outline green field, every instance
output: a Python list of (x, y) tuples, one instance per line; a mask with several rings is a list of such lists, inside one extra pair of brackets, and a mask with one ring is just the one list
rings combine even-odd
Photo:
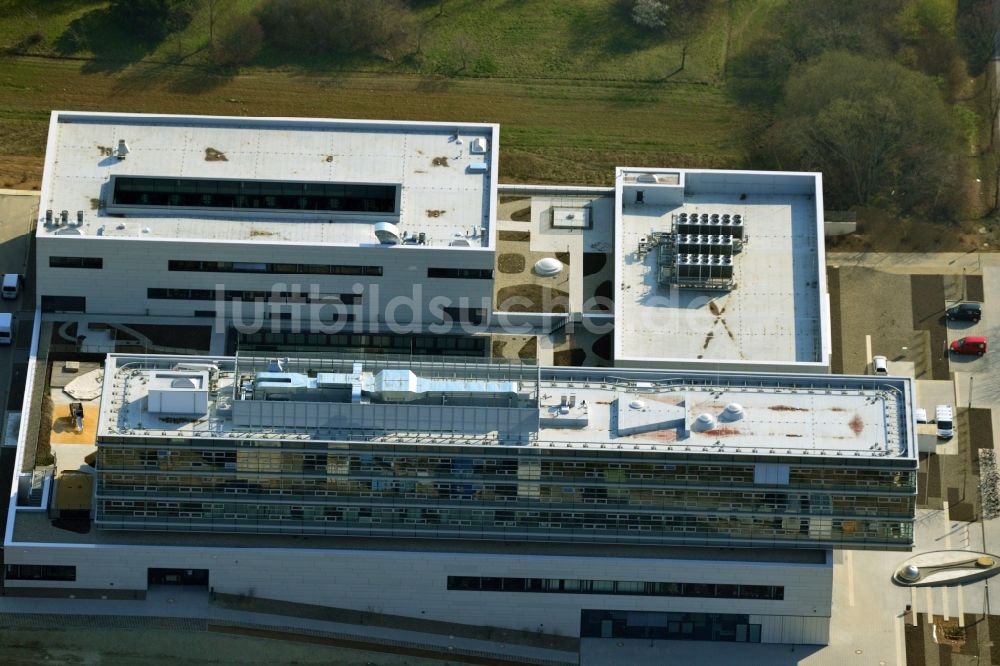
[[(139, 44), (106, 18), (105, 3), (82, 0), (0, 0), (0, 44), (9, 50), (0, 61), (0, 187), (32, 187), (39, 182), (49, 111), (61, 109), (249, 115), (304, 116), (499, 122), (502, 126), (501, 176), (503, 180), (597, 184), (609, 184), (615, 165), (739, 166), (743, 160), (741, 132), (749, 125), (749, 110), (738, 108), (721, 88), (728, 43), (755, 22), (759, 5), (749, 0), (717, 1), (706, 15), (700, 32), (681, 41), (638, 33), (618, 16), (613, 0), (446, 0), (442, 16), (437, 3), (424, 4), (416, 13), (424, 29), (419, 54), (394, 61), (355, 57), (290, 61), (265, 50), (255, 65), (235, 74), (220, 75), (207, 66), (208, 17), (205, 3), (185, 30), (152, 47)], [(473, 37), (477, 46), (465, 71), (458, 72), (451, 51), (461, 36)], [(231, 0), (220, 18), (252, 10), (260, 0)], [(684, 69), (678, 69), (686, 42)]]
[[(731, 18), (751, 11), (756, 2), (713, 0), (699, 30), (683, 40), (672, 40), (638, 30), (622, 17), (613, 0), (445, 0), (442, 12), (437, 2), (425, 2), (415, 11), (420, 37), (395, 61), (366, 57), (320, 56), (294, 58), (265, 50), (258, 63), (265, 68), (284, 67), (309, 71), (354, 70), (473, 76), (653, 81), (670, 77), (685, 81), (717, 81), (722, 72)], [(86, 0), (0, 0), (0, 46), (22, 45), (20, 50), (114, 59), (129, 63), (144, 59), (204, 62), (209, 38), (209, 5), (203, 1), (189, 26), (155, 46), (137, 43), (126, 30), (106, 18), (106, 3)], [(217, 0), (216, 27), (223, 26), (229, 17), (251, 12), (262, 0)], [(475, 42), (464, 70), (453, 55), (460, 40)], [(34, 32), (43, 36), (40, 43), (24, 42)], [(678, 72), (685, 44), (688, 50), (684, 69)]]

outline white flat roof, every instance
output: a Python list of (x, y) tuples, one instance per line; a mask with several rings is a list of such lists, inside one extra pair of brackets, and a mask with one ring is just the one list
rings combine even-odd
[[(823, 247), (822, 194), (819, 174), (670, 169), (620, 169), (617, 179), (615, 321), (615, 360), (621, 362), (679, 361), (712, 367), (718, 363), (749, 363), (765, 369), (770, 364), (827, 364), (829, 359), (830, 333)], [(713, 290), (659, 286), (656, 248), (641, 256), (636, 252), (640, 239), (654, 232), (671, 232), (680, 213), (742, 215), (746, 237), (743, 250), (733, 258), (734, 289)], [(675, 188), (674, 201), (659, 203), (651, 193), (660, 188)], [(637, 203), (633, 189), (645, 189), (644, 202)]]
[[(41, 195), (40, 218), (50, 209), (57, 219), (63, 209), (69, 212), (69, 227), (38, 226), (39, 237), (59, 234), (87, 236), (351, 245), (376, 244), (372, 226), (379, 221), (392, 221), (411, 236), (424, 232), (428, 246), (457, 247), (492, 248), (495, 236), (498, 125), (493, 124), (405, 122), (281, 118), (263, 118), (60, 112), (52, 115)], [(120, 218), (106, 213), (110, 177), (118, 175), (176, 178), (396, 185), (400, 187), (399, 214), (364, 214), (217, 209), (190, 211), (180, 214), (143, 211)], [(123, 139), (130, 150), (123, 160), (112, 154)], [(470, 152), (474, 141), (486, 147), (486, 154)], [(76, 226), (77, 211), (83, 211), (83, 225)]]
[[(905, 378), (753, 373), (722, 373), (582, 368), (539, 368), (486, 364), (464, 367), (446, 363), (423, 362), (412, 367), (416, 376), (463, 378), (518, 377), (518, 409), (536, 410), (540, 419), (524, 444), (531, 447), (582, 449), (619, 448), (661, 452), (867, 458), (915, 458), (911, 381)], [(234, 403), (246, 400), (260, 401), (260, 396), (238, 397), (235, 385), (253, 375), (249, 361), (224, 357), (198, 358), (218, 366), (217, 388), (210, 393), (207, 413), (183, 421), (175, 417), (165, 419), (147, 410), (148, 372), (168, 368), (190, 357), (111, 355), (107, 359), (98, 436), (251, 437), (277, 440), (354, 441), (443, 444), (502, 445), (493, 434), (429, 431), (423, 428), (430, 420), (420, 414), (392, 419), (399, 425), (385, 431), (334, 425), (308, 418), (304, 407), (298, 419), (283, 420), (279, 427), (243, 426), (236, 422)], [(316, 405), (317, 391), (304, 389), (274, 404), (283, 409), (289, 402)], [(323, 371), (324, 360), (290, 359), (287, 365), (298, 372)], [(382, 361), (361, 361), (364, 371), (378, 370)], [(375, 398), (361, 408), (377, 410)], [(393, 366), (408, 367), (406, 360), (390, 361)], [(331, 400), (351, 402), (349, 393)], [(463, 402), (461, 391), (448, 404)], [(698, 420), (710, 416), (706, 425)]]

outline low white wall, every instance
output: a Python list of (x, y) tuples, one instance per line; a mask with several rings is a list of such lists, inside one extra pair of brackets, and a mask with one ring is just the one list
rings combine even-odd
[[(17, 564), (71, 564), (77, 566), (77, 580), (73, 583), (7, 581), (8, 587), (67, 587), (116, 590), (147, 589), (147, 567), (210, 569), (210, 585), (218, 592), (312, 604), (459, 623), (579, 635), (580, 609), (737, 613), (760, 615), (764, 640), (801, 643), (817, 641), (831, 614), (832, 568), (830, 564), (801, 564), (487, 554), (305, 549), (207, 549), (151, 547), (27, 547), (14, 545), (6, 550), (5, 560)], [(618, 595), (448, 591), (448, 575), (646, 581), (734, 583), (785, 586), (784, 600), (685, 598)]]

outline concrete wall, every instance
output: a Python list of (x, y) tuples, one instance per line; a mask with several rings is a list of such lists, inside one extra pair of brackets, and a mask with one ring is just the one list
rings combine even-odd
[[(6, 563), (77, 565), (77, 580), (73, 583), (6, 581), (7, 588), (45, 587), (108, 590), (146, 590), (147, 567), (210, 569), (210, 585), (219, 592), (435, 620), (534, 631), (541, 629), (567, 636), (579, 636), (580, 609), (596, 609), (728, 613), (747, 613), (758, 617), (764, 642), (827, 643), (832, 593), (832, 558), (821, 564), (757, 563), (752, 562), (454, 553), (300, 549), (215, 549), (152, 547), (32, 547), (13, 544), (5, 550)], [(447, 591), (446, 582), (448, 575), (749, 584), (785, 586), (784, 600), (712, 599), (620, 595)]]
[[(147, 299), (147, 288), (215, 289), (272, 291), (276, 284), (281, 292), (296, 284), (307, 294), (314, 283), (319, 293), (363, 293), (363, 305), (346, 309), (361, 321), (388, 321), (391, 315), (399, 322), (421, 321), (425, 324), (440, 321), (440, 306), (483, 308), (487, 316), (492, 310), (492, 279), (427, 278), (427, 267), (494, 269), (494, 251), (400, 246), (337, 247), (284, 244), (174, 241), (151, 239), (41, 237), (37, 239), (37, 290), (40, 305), (42, 295), (86, 296), (88, 314), (192, 316), (195, 311), (211, 311), (216, 307), (213, 301)], [(383, 266), (383, 276), (261, 274), (168, 271), (168, 260), (196, 260), (315, 264), (374, 265)], [(103, 257), (103, 269), (49, 268), (49, 256)], [(244, 304), (244, 318), (249, 321), (253, 305)], [(431, 302), (434, 297), (441, 297), (434, 308)], [(232, 314), (232, 304), (227, 304), (227, 314)], [(327, 319), (333, 307), (326, 305)]]
[(806, 373), (829, 374), (830, 367), (828, 362), (819, 362), (811, 363), (790, 361), (786, 363), (776, 362), (758, 362), (731, 360), (660, 359), (619, 358), (615, 358), (615, 366), (625, 368), (656, 369), (668, 368), (672, 370), (691, 370), (698, 371), (784, 373), (792, 373), (799, 374)]

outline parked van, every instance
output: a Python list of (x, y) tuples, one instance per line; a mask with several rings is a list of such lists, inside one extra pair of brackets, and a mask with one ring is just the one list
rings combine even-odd
[(8, 273), (3, 275), (2, 284), (0, 287), (0, 293), (3, 299), (15, 299), (18, 297), (22, 279), (20, 275), (15, 273)]
[(950, 346), (951, 351), (958, 354), (974, 354), (983, 355), (987, 349), (987, 342), (985, 336), (967, 336), (952, 342)]
[(13, 338), (13, 324), (14, 326), (13, 315), (10, 313), (0, 313), (0, 345), (11, 345)]
[(960, 320), (978, 322), (981, 318), (981, 304), (973, 302), (963, 302), (951, 307), (946, 310), (946, 315), (949, 320)]
[(882, 355), (875, 355), (872, 360), (873, 373), (876, 375), (888, 375), (887, 357)]
[(941, 439), (949, 439), (953, 436), (954, 428), (952, 407), (948, 405), (938, 405), (935, 409), (937, 429), (937, 436)]

